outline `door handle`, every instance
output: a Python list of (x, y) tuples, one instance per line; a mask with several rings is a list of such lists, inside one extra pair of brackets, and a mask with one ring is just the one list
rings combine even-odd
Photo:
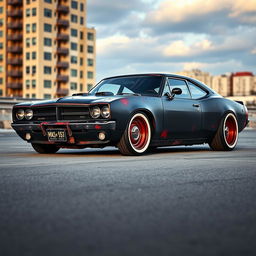
[(193, 104), (193, 107), (195, 107), (199, 108), (200, 106), (200, 104)]

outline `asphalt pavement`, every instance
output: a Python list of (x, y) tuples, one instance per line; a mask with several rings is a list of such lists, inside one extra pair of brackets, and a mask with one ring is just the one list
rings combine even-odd
[(139, 157), (124, 157), (116, 148), (72, 150), (63, 149), (53, 155), (41, 155), (34, 152), (30, 145), (18, 138), (14, 133), (0, 132), (0, 256), (7, 256), (49, 256), (53, 255), (70, 256), (110, 255), (123, 256), (128, 255), (151, 256), (216, 255), (243, 255), (256, 255), (256, 130), (246, 130), (240, 134), (239, 141), (236, 150), (229, 152), (214, 152), (206, 145), (183, 147), (168, 147), (159, 149), (154, 153)]

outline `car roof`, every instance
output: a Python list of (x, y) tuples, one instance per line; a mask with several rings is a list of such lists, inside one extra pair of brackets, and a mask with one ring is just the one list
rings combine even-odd
[(202, 87), (209, 92), (215, 94), (217, 93), (210, 88), (210, 87), (198, 80), (187, 76), (175, 74), (173, 73), (139, 73), (135, 74), (119, 75), (116, 76), (108, 77), (107, 77), (102, 80), (109, 79), (125, 77), (142, 76), (155, 76), (170, 77), (179, 78), (189, 80), (193, 82)]

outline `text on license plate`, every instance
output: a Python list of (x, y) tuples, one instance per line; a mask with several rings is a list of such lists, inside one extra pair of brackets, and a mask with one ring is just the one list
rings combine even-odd
[(56, 141), (63, 142), (67, 141), (67, 139), (66, 130), (64, 129), (49, 129), (45, 130), (47, 131), (48, 140), (51, 141)]

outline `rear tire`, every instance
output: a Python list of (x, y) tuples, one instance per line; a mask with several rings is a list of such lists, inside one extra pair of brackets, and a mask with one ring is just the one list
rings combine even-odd
[(44, 144), (37, 144), (33, 143), (31, 144), (35, 151), (41, 154), (52, 154), (57, 152), (60, 148), (54, 145)]
[(209, 144), (212, 149), (216, 151), (229, 151), (234, 149), (237, 143), (238, 137), (238, 127), (237, 120), (234, 114), (232, 113), (228, 113), (222, 120), (220, 125), (214, 137), (210, 143)]
[(125, 155), (141, 155), (146, 152), (149, 146), (151, 138), (151, 127), (148, 119), (146, 115), (142, 113), (137, 113), (132, 116), (132, 117), (129, 122), (124, 133), (123, 134), (121, 139), (117, 146), (122, 154)]

